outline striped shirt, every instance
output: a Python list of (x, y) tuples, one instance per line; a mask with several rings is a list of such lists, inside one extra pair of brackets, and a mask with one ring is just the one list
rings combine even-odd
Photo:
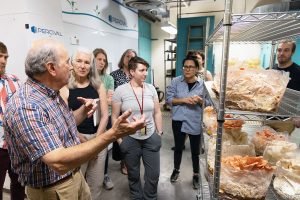
[(7, 101), (14, 93), (19, 87), (20, 86), (20, 82), (18, 78), (16, 76), (7, 74), (5, 74), (0, 77), (0, 148), (7, 149), (7, 144), (4, 138), (3, 119)]
[(44, 163), (41, 159), (44, 155), (58, 148), (63, 147), (67, 148), (76, 145), (80, 143), (77, 133), (76, 123), (73, 115), (66, 104), (60, 96), (58, 92), (51, 89), (29, 78), (24, 85), (17, 91), (7, 104), (7, 109), (11, 112), (6, 112), (4, 118), (5, 138), (8, 144), (8, 149), (10, 156), (13, 170), (19, 175), (19, 182), (24, 185), (35, 187), (43, 187), (55, 182), (69, 175), (71, 171), (61, 176)]

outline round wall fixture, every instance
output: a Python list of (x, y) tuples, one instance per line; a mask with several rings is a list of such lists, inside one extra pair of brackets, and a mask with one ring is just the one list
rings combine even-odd
[(165, 2), (164, 0), (124, 0), (125, 5), (129, 7), (131, 7), (138, 10), (148, 10), (158, 8), (162, 6), (164, 6)]

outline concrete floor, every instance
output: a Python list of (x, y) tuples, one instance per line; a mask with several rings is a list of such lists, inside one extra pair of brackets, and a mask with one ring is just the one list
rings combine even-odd
[[(163, 126), (164, 134), (162, 139), (161, 158), (161, 170), (159, 183), (158, 188), (158, 199), (171, 200), (188, 200), (197, 199), (196, 196), (199, 191), (192, 189), (192, 164), (190, 151), (189, 142), (186, 143), (186, 149), (183, 154), (181, 168), (180, 179), (177, 183), (173, 184), (170, 183), (170, 176), (172, 172), (173, 168), (173, 152), (170, 148), (174, 145), (173, 139), (170, 114), (169, 112), (163, 112)], [(127, 177), (120, 173), (120, 166), (119, 162), (113, 161), (110, 156), (109, 165), (109, 174), (114, 183), (115, 187), (109, 191), (103, 189), (101, 199), (117, 200), (119, 199), (126, 200), (130, 200), (129, 191)], [(4, 193), (4, 200), (10, 200), (9, 193)], [(143, 174), (140, 176), (143, 177)]]

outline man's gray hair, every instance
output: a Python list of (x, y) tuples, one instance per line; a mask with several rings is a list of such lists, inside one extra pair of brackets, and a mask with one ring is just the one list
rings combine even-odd
[(50, 62), (54, 64), (54, 65), (58, 65), (59, 64), (59, 60), (57, 43), (55, 42), (51, 44), (52, 43), (48, 42), (43, 45), (39, 45), (31, 48), (28, 53), (26, 57), (25, 64), (25, 72), (29, 77), (33, 78), (33, 76), (42, 74), (47, 70), (46, 68), (46, 64)]
[(292, 53), (294, 53), (296, 49), (296, 42), (294, 40), (290, 39), (283, 39), (285, 40), (281, 40), (277, 43), (279, 44), (284, 43), (291, 43), (292, 45)]

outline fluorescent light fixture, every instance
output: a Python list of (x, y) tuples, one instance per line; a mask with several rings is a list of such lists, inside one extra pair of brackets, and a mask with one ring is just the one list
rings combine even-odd
[(177, 34), (177, 29), (173, 24), (168, 21), (166, 21), (162, 23), (161, 28), (161, 29), (170, 34)]

